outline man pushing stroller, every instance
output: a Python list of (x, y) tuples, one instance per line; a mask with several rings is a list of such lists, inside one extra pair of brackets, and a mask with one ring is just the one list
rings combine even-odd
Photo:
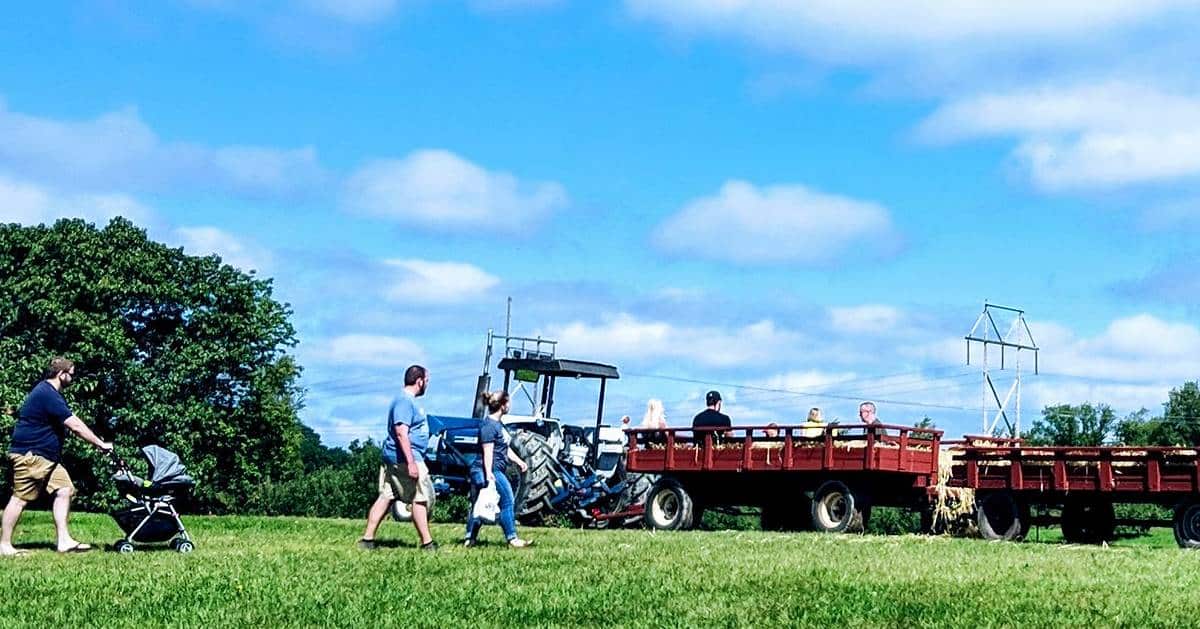
[(75, 488), (70, 476), (61, 463), (63, 441), (67, 428), (102, 450), (111, 451), (112, 444), (99, 439), (86, 424), (70, 410), (61, 392), (75, 380), (75, 366), (73, 361), (57, 356), (50, 362), (42, 380), (35, 385), (22, 404), (15, 427), (8, 456), (13, 466), (13, 493), (3, 512), (0, 534), (0, 556), (12, 556), (26, 553), (12, 546), (12, 536), (16, 525), (26, 505), (44, 493), (54, 496), (52, 510), (57, 536), (57, 550), (61, 553), (89, 551), (93, 546), (76, 541), (69, 533), (68, 522), (70, 504)]

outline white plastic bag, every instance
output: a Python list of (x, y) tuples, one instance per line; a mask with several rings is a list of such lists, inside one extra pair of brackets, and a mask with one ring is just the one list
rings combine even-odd
[(499, 503), (499, 495), (493, 484), (490, 484), (486, 487), (482, 488), (479, 492), (471, 514), (476, 518), (488, 524), (495, 524), (500, 510)]

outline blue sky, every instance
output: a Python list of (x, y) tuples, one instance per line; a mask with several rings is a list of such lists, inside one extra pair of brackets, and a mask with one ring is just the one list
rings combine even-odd
[[(503, 328), (505, 297), (514, 297), (514, 331), (557, 337), (562, 355), (616, 362), (626, 375), (610, 389), (610, 417), (640, 416), (648, 397), (664, 399), (671, 423), (686, 424), (708, 387), (724, 390), (729, 411), (739, 423), (798, 420), (810, 405), (852, 420), (856, 398), (879, 398), (885, 420), (908, 423), (928, 414), (951, 433), (979, 431), (980, 373), (966, 364), (963, 340), (984, 300), (1027, 308), (1045, 373), (1025, 380), (1024, 414), (1050, 403), (1108, 402), (1123, 411), (1160, 405), (1169, 389), (1200, 373), (1194, 241), (1200, 226), (1200, 86), (1189, 71), (1199, 59), (1197, 3), (1172, 1), (951, 3), (783, 2), (764, 0), (363, 0), (122, 2), (95, 0), (11, 9), (0, 33), (0, 220), (34, 224), (74, 215), (100, 222), (125, 214), (163, 241), (275, 278), (277, 295), (293, 305), (308, 390), (303, 419), (335, 445), (374, 435), (405, 364), (424, 361), (435, 373), (427, 409), (444, 415), (467, 412), (487, 328)], [(558, 411), (569, 421), (591, 414), (583, 386), (564, 392)]]

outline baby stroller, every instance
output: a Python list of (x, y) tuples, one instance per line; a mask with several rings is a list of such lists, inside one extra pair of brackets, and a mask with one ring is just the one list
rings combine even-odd
[(115, 520), (127, 536), (115, 543), (114, 548), (119, 553), (133, 553), (136, 544), (151, 544), (168, 542), (171, 548), (181, 553), (189, 553), (194, 550), (194, 546), (173, 504), (195, 486), (195, 481), (188, 475), (177, 455), (156, 445), (145, 446), (142, 451), (149, 465), (148, 481), (137, 477), (128, 468), (124, 461), (114, 455), (118, 471), (112, 476), (119, 490), (133, 505), (112, 514)]

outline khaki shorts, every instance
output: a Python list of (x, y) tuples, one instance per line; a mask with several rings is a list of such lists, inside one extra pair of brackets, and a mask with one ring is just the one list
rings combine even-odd
[(73, 495), (75, 488), (66, 468), (34, 453), (19, 454), (9, 453), (8, 457), (13, 467), (13, 496), (28, 502), (36, 500), (44, 491), (51, 494), (65, 488)]
[(383, 464), (380, 469), (379, 488), (379, 494), (391, 499), (397, 499), (406, 503), (422, 503), (427, 505), (429, 509), (433, 508), (435, 501), (433, 485), (426, 466), (423, 462), (418, 462), (419, 472), (419, 479), (413, 479), (408, 475), (407, 464), (401, 465)]

